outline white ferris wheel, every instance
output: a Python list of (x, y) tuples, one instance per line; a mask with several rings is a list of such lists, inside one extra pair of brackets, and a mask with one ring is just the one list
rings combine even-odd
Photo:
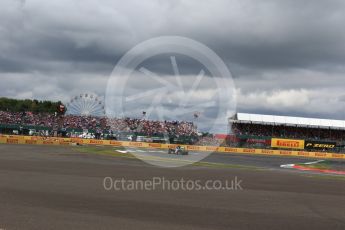
[(77, 96), (74, 96), (66, 105), (67, 109), (66, 114), (69, 115), (90, 116), (104, 116), (105, 114), (105, 109), (103, 100), (100, 97), (93, 93), (85, 93)]

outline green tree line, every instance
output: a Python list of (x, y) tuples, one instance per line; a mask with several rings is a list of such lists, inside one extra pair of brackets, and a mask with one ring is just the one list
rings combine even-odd
[(0, 111), (21, 112), (45, 113), (53, 113), (57, 111), (57, 106), (61, 104), (61, 102), (60, 101), (56, 102), (48, 101), (43, 101), (27, 99), (21, 100), (23, 99), (13, 99), (2, 97), (0, 99)]

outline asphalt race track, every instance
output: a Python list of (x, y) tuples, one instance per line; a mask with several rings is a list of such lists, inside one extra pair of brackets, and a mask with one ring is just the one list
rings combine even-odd
[[(0, 145), (0, 229), (12, 230), (19, 229), (147, 229), (304, 229), (345, 229), (345, 180), (341, 177), (327, 177), (281, 169), (278, 165), (283, 164), (311, 161), (307, 159), (297, 159), (289, 157), (277, 157), (224, 154), (215, 154), (208, 157), (203, 161), (239, 165), (257, 166), (261, 169), (247, 169), (232, 167), (189, 166), (177, 168), (162, 168), (150, 165), (136, 159), (100, 155), (78, 152), (75, 147), (60, 147), (20, 145)], [(172, 180), (214, 180), (226, 181), (236, 178), (242, 181), (240, 190), (214, 190), (170, 191), (159, 189), (151, 191), (117, 191), (104, 189), (103, 182), (105, 177), (122, 178), (129, 180), (151, 180), (156, 177)]]
[[(258, 155), (240, 154), (232, 153), (234, 154), (222, 153), (215, 153), (208, 156), (201, 160), (203, 162), (219, 163), (223, 164), (242, 165), (271, 169), (280, 169), (280, 165), (284, 164), (312, 162), (316, 160), (315, 158), (302, 158), (290, 157), (270, 156), (268, 155), (264, 156)], [(171, 159), (189, 159), (193, 160), (195, 156), (199, 156), (209, 155), (205, 151), (204, 153), (200, 152), (189, 152), (189, 156), (173, 155), (165, 154), (168, 152), (165, 150), (158, 150), (150, 149), (147, 151), (135, 149), (128, 148), (127, 150), (131, 152), (135, 152), (144, 156), (158, 156), (162, 158)]]

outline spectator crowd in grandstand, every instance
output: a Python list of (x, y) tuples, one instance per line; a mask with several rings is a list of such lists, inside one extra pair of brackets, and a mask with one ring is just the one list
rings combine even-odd
[(287, 138), (298, 139), (318, 140), (339, 141), (343, 141), (345, 136), (345, 130), (338, 129), (334, 129), (316, 128), (296, 126), (276, 125), (261, 124), (247, 123), (232, 123), (231, 127), (233, 133), (237, 136), (267, 137)]
[[(223, 146), (226, 145), (236, 147), (249, 147), (270, 148), (270, 142), (272, 137), (310, 140), (331, 141), (336, 142), (342, 146), (345, 140), (345, 130), (337, 129), (316, 128), (297, 126), (277, 125), (235, 122), (231, 123), (232, 135), (227, 135), (225, 139), (217, 138), (212, 134), (207, 134), (201, 135), (198, 131), (196, 126), (193, 122), (179, 121), (158, 121), (134, 118), (112, 118), (89, 116), (63, 115), (60, 116), (53, 113), (42, 113), (22, 112), (0, 111), (0, 133), (6, 129), (11, 130), (11, 126), (22, 127), (28, 126), (39, 131), (42, 127), (46, 130), (44, 135), (54, 135), (52, 131), (64, 130), (66, 135), (75, 136), (79, 136), (78, 132), (92, 132), (92, 138), (104, 138), (106, 133), (111, 138), (119, 138), (123, 135), (127, 136), (133, 136), (154, 137), (161, 136), (169, 138), (170, 141), (174, 139), (181, 143), (187, 143), (201, 145)], [(182, 142), (184, 137), (187, 142)], [(37, 133), (43, 133), (42, 130)]]
[[(108, 118), (88, 116), (67, 115), (62, 118), (48, 113), (43, 113), (35, 114), (28, 112), (14, 112), (0, 111), (0, 124), (22, 125), (26, 125), (42, 127), (53, 129), (57, 126), (64, 129), (74, 129), (105, 130), (116, 132), (140, 133), (151, 136), (152, 135), (165, 134), (179, 136), (190, 136), (197, 135), (197, 127), (192, 122), (178, 121), (155, 121), (142, 119), (128, 118)], [(60, 119), (62, 120), (62, 124), (58, 125)]]

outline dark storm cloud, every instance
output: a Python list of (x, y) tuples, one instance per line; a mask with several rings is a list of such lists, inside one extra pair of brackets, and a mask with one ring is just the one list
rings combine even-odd
[[(88, 91), (104, 94), (107, 80), (115, 64), (127, 51), (140, 42), (153, 37), (165, 35), (185, 36), (203, 43), (215, 51), (229, 67), (234, 77), (238, 92), (238, 110), (249, 112), (343, 118), (344, 100), (342, 89), (345, 84), (344, 72), (345, 54), (345, 2), (341, 0), (328, 1), (320, 0), (299, 1), (295, 0), (277, 0), (257, 1), (253, 0), (185, 1), (134, 1), (58, 0), (53, 1), (33, 0), (22, 1), (16, 0), (1, 0), (0, 7), (0, 76), (2, 82), (0, 89), (0, 96), (21, 97), (33, 97), (55, 99), (59, 97), (67, 98), (79, 92)], [(171, 66), (164, 64), (162, 60), (150, 62), (153, 71), (168, 76), (172, 74)], [(177, 60), (186, 75), (197, 74), (195, 62), (182, 59)], [(39, 84), (46, 86), (40, 90)]]
[[(140, 41), (153, 36), (169, 34), (187, 36), (203, 42), (215, 50), (221, 57), (229, 62), (252, 68), (286, 68), (293, 67), (300, 68), (316, 65), (336, 65), (343, 64), (345, 57), (345, 48), (344, 44), (345, 34), (342, 28), (345, 22), (343, 1), (295, 1), (217, 1), (210, 3), (199, 3), (191, 1), (189, 3), (175, 2), (169, 5), (154, 1), (141, 11), (134, 10), (136, 3), (130, 1), (127, 8), (108, 1), (99, 4), (94, 1), (86, 1), (83, 5), (79, 4), (49, 4), (42, 1), (28, 1), (23, 8), (15, 7), (8, 0), (3, 3), (6, 10), (6, 3), (11, 5), (16, 16), (11, 16), (5, 23), (5, 29), (12, 34), (11, 38), (16, 47), (10, 50), (14, 56), (35, 57), (42, 61), (50, 59), (80, 62), (103, 62), (113, 64), (130, 47)], [(162, 9), (165, 14), (153, 11)]]
[(233, 63), (237, 63), (249, 67), (276, 68), (303, 67), (328, 64), (333, 65), (342, 65), (345, 59), (345, 47), (344, 42), (345, 36), (345, 32), (342, 28), (345, 22), (344, 11), (345, 1), (263, 1), (259, 2), (247, 1), (242, 1), (238, 8), (239, 12), (234, 12), (231, 1), (226, 9), (229, 11), (228, 17), (224, 17), (224, 22), (219, 21), (219, 29), (212, 29), (212, 26), (209, 32), (214, 36), (206, 36), (205, 40), (214, 38), (212, 43), (210, 40), (210, 46), (220, 53), (221, 53), (223, 58), (227, 58)]

